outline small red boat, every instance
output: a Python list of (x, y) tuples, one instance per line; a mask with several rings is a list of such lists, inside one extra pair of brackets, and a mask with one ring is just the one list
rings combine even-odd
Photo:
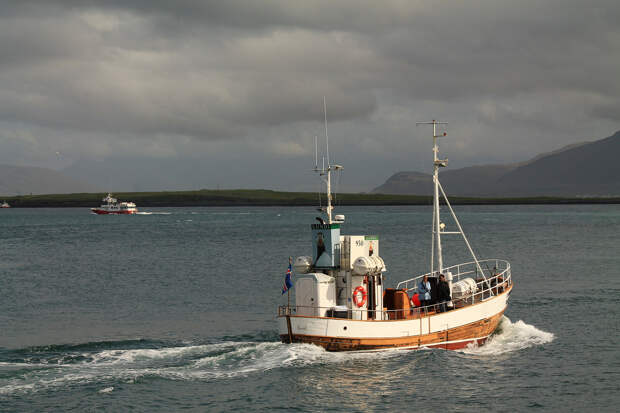
[(138, 210), (135, 203), (131, 202), (118, 202), (117, 199), (112, 197), (109, 192), (106, 197), (102, 199), (104, 203), (98, 208), (91, 208), (91, 211), (96, 214), (102, 215), (111, 214), (136, 214)]

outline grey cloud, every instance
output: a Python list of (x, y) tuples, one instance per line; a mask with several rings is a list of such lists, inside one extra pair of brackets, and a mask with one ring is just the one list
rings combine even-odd
[[(217, 139), (246, 135), (248, 125), (273, 125), (320, 118), (320, 100), (323, 95), (330, 94), (330, 115), (336, 119), (345, 119), (368, 115), (374, 109), (375, 99), (370, 91), (349, 80), (349, 76), (355, 77), (355, 71), (348, 72), (347, 67), (358, 62), (352, 57), (339, 58), (339, 45), (332, 45), (315, 35), (299, 32), (254, 38), (245, 37), (229, 40), (222, 47), (219, 39), (202, 41), (186, 44), (178, 43), (165, 50), (142, 48), (122, 48), (107, 39), (107, 33), (96, 33), (76, 14), (55, 39), (57, 43), (49, 47), (50, 27), (33, 24), (20, 43), (23, 59), (16, 59), (8, 70), (0, 75), (0, 85), (5, 91), (0, 99), (1, 116), (6, 120), (32, 122), (44, 126), (72, 129), (119, 132), (187, 134), (198, 138)], [(13, 33), (15, 26), (23, 27), (22, 23), (11, 21), (12, 25), (1, 26), (0, 32)], [(324, 72), (317, 72), (315, 58), (326, 61)], [(8, 52), (14, 49), (12, 42), (6, 42), (1, 48)], [(81, 42), (71, 42), (65, 32), (72, 33)], [(333, 78), (327, 74), (329, 70), (341, 73)], [(325, 47), (316, 48), (313, 40)]]
[(616, 99), (616, 100), (608, 103), (600, 104), (593, 106), (591, 110), (592, 115), (599, 118), (608, 119), (613, 121), (620, 122), (620, 99)]
[(129, 1), (109, 0), (105, 1), (85, 0), (27, 0), (4, 6), (5, 12), (12, 14), (33, 13), (40, 8), (51, 10), (100, 9), (112, 11), (127, 10), (154, 18), (160, 24), (175, 26), (193, 24), (204, 26), (233, 27), (237, 29), (257, 30), (275, 27), (290, 27), (326, 31), (334, 30), (379, 31), (389, 30), (390, 25), (406, 22), (409, 17), (417, 11), (430, 8), (423, 2), (416, 2), (401, 0), (378, 2), (370, 0), (343, 0), (336, 2), (327, 0), (300, 2), (281, 0), (269, 0), (257, 1), (235, 0), (222, 1), (214, 0), (178, 0), (173, 2), (164, 0), (137, 0)]
[[(246, 140), (298, 148), (302, 138), (320, 133), (323, 96), (327, 96), (330, 124), (352, 161), (386, 161), (385, 175), (409, 161), (404, 154), (411, 148), (413, 135), (422, 133), (413, 126), (417, 120), (433, 117), (456, 119), (461, 130), (473, 135), (459, 140), (447, 141), (445, 149), (458, 151), (464, 160), (475, 162), (476, 153), (498, 160), (532, 154), (581, 139), (587, 129), (602, 137), (617, 129), (620, 82), (620, 4), (617, 1), (474, 1), (475, 2), (333, 1), (70, 1), (70, 0), (4, 2), (0, 5), (0, 121), (47, 129), (47, 139), (59, 139), (63, 134), (77, 140), (168, 140), (171, 152), (182, 153), (183, 136), (197, 141), (236, 141), (242, 146)], [(88, 144), (74, 145), (88, 157)], [(412, 143), (426, 144), (417, 136)]]

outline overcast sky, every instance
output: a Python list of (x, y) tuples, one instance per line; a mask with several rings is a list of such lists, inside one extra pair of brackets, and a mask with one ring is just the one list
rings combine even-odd
[[(50, 167), (93, 180), (88, 171), (98, 173), (109, 189), (256, 188), (312, 190), (317, 178), (312, 173), (315, 134), (324, 144), (323, 95), (327, 101), (331, 159), (344, 165), (340, 191), (368, 191), (400, 170), (431, 171), (431, 131), (414, 123), (437, 118), (450, 123), (440, 149), (454, 167), (476, 164), (519, 161), (572, 143), (603, 138), (620, 129), (620, 4), (619, 0), (491, 1), (249, 1), (147, 0), (99, 1), (21, 0), (0, 2), (0, 163)], [(102, 177), (104, 162), (119, 173)]]

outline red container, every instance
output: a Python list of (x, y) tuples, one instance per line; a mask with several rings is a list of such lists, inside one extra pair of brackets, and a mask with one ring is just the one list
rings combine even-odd
[(417, 293), (413, 295), (411, 300), (414, 305), (414, 306), (419, 307), (421, 304), (419, 297), (419, 296)]

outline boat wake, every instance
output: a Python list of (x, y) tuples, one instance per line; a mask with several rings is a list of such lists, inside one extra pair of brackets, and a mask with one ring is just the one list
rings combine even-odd
[(329, 353), (316, 346), (305, 344), (289, 345), (272, 341), (227, 341), (197, 345), (168, 345), (160, 342), (144, 340), (131, 340), (118, 342), (90, 343), (68, 346), (50, 346), (18, 350), (4, 350), (0, 362), (0, 397), (46, 390), (58, 390), (81, 385), (98, 385), (100, 393), (110, 393), (119, 383), (132, 383), (148, 378), (160, 378), (172, 380), (214, 380), (238, 377), (279, 368), (301, 367), (316, 364), (331, 364), (355, 358), (372, 357), (390, 357), (390, 351), (380, 356), (372, 353)]
[[(87, 343), (75, 345), (56, 345), (23, 349), (0, 351), (0, 397), (43, 391), (51, 391), (86, 385), (94, 385), (97, 391), (103, 394), (112, 392), (121, 385), (135, 383), (145, 379), (156, 378), (172, 380), (207, 381), (234, 378), (281, 368), (296, 368), (320, 365), (332, 365), (357, 360), (388, 360), (403, 356), (403, 350), (390, 350), (378, 352), (326, 352), (322, 347), (306, 344), (285, 344), (275, 341), (264, 341), (273, 338), (260, 334), (256, 336), (227, 337), (218, 342), (203, 344), (169, 343), (151, 340), (130, 340), (124, 341)], [(512, 322), (505, 316), (501, 322), (497, 333), (490, 338), (484, 346), (464, 349), (460, 352), (469, 355), (497, 355), (551, 342), (554, 336), (522, 321)]]
[(545, 344), (553, 341), (554, 337), (553, 333), (543, 331), (530, 324), (527, 324), (521, 320), (513, 323), (508, 317), (503, 316), (497, 330), (487, 341), (483, 346), (470, 346), (462, 350), (461, 353), (476, 355), (496, 355), (513, 352), (531, 347)]

